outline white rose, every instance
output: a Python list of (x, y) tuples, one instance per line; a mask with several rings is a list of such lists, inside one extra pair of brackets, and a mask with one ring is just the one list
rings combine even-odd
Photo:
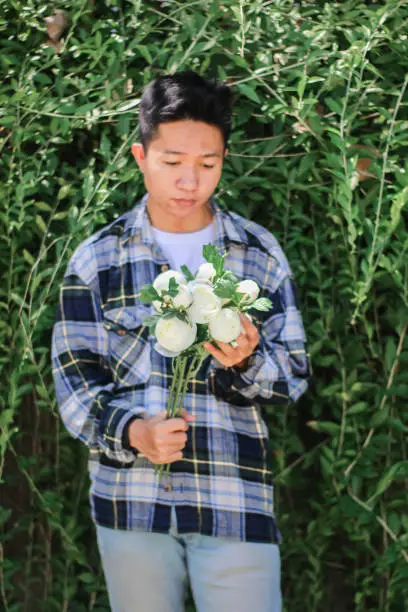
[(199, 282), (211, 282), (215, 275), (216, 275), (216, 271), (212, 263), (204, 263), (199, 266), (195, 280)]
[(222, 305), (220, 298), (215, 295), (211, 286), (206, 284), (199, 283), (193, 284), (192, 282), (191, 289), (193, 298), (193, 302), (188, 312), (189, 312), (190, 319), (196, 323), (208, 323), (210, 319), (217, 315), (221, 310)]
[(189, 288), (185, 285), (179, 285), (179, 290), (177, 295), (172, 300), (175, 307), (177, 308), (181, 307), (188, 308), (191, 304), (193, 300), (193, 297)]
[[(192, 297), (186, 286), (187, 282), (184, 276), (180, 272), (173, 270), (168, 270), (158, 275), (154, 281), (153, 286), (160, 295), (162, 291), (168, 291), (171, 277), (175, 279), (179, 286), (179, 291), (177, 295), (173, 300), (174, 305), (177, 307), (183, 306), (186, 308), (192, 303)], [(163, 311), (161, 304), (158, 300), (153, 301), (153, 306), (156, 311), (162, 313)], [(170, 303), (170, 299), (165, 298), (166, 302)]]
[(249, 298), (248, 303), (254, 302), (258, 297), (260, 291), (257, 283), (251, 280), (244, 280), (240, 282), (239, 281), (236, 291), (245, 295)]
[(161, 318), (156, 325), (155, 336), (161, 346), (165, 349), (172, 352), (178, 353), (183, 351), (193, 344), (196, 338), (197, 329), (194, 323), (188, 324), (176, 317)]
[(160, 295), (160, 291), (168, 291), (170, 279), (174, 278), (179, 285), (186, 285), (187, 283), (186, 279), (185, 279), (184, 275), (177, 271), (173, 270), (167, 270), (157, 276), (153, 283), (153, 286)]
[(231, 342), (237, 338), (241, 332), (241, 324), (239, 314), (235, 311), (228, 308), (223, 308), (209, 323), (209, 331), (212, 337), (216, 340), (227, 343)]
[(167, 350), (157, 342), (154, 345), (154, 349), (160, 354), (165, 357), (171, 358), (177, 356), (181, 353), (179, 352), (169, 351)]
[[(164, 301), (170, 305), (174, 306), (176, 308), (181, 308), (179, 307), (187, 308), (192, 304), (193, 298), (190, 289), (185, 285), (179, 285), (177, 295), (173, 298), (167, 295), (163, 297)], [(166, 311), (162, 307), (162, 303), (157, 300), (152, 301), (154, 309), (158, 312), (162, 313)]]

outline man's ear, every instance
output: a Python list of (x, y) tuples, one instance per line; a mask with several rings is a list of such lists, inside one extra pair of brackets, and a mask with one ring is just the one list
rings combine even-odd
[(145, 158), (145, 154), (143, 146), (141, 143), (133, 143), (131, 147), (131, 150), (134, 157), (139, 167), (142, 171), (143, 173)]
[(226, 157), (229, 151), (227, 147), (224, 152), (224, 159)]

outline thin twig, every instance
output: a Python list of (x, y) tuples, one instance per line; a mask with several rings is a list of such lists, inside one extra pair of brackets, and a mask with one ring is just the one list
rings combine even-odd
[[(390, 373), (387, 383), (386, 387), (386, 391), (389, 390), (393, 383), (394, 377), (397, 371), (399, 358), (403, 347), (404, 341), (408, 326), (408, 324), (406, 324), (401, 333), (398, 345), (396, 354)], [(348, 477), (358, 461), (362, 455), (363, 451), (366, 449), (370, 442), (376, 428), (371, 428), (361, 448), (356, 457), (348, 467), (345, 471), (345, 476)], [(387, 399), (387, 394), (386, 392), (383, 396), (380, 406), (380, 410), (384, 409)]]
[[(397, 536), (385, 521), (379, 515), (374, 515), (377, 521), (391, 538), (394, 542), (398, 542), (400, 540)], [(373, 509), (355, 495), (350, 487), (348, 487), (348, 493), (352, 499), (369, 513), (374, 514)], [(402, 548), (400, 551), (405, 561), (408, 563), (408, 553)]]

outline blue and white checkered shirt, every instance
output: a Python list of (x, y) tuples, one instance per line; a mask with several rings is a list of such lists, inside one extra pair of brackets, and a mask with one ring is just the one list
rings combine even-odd
[(146, 196), (134, 208), (89, 238), (78, 247), (68, 265), (60, 295), (57, 317), (53, 332), (53, 370), (57, 397), (63, 422), (71, 434), (85, 443), (90, 451), (91, 500), (92, 516), (97, 524), (114, 529), (169, 533), (171, 509), (175, 508), (179, 533), (196, 533), (259, 542), (279, 542), (280, 538), (273, 511), (273, 488), (268, 453), (268, 431), (262, 416), (262, 405), (294, 402), (306, 391), (309, 368), (303, 325), (298, 307), (293, 276), (284, 253), (273, 235), (261, 226), (223, 208), (212, 198), (210, 202), (214, 214), (215, 244), (226, 255), (225, 264), (239, 279), (253, 279), (261, 287), (261, 296), (270, 298), (274, 307), (268, 312), (253, 312), (260, 335), (260, 343), (251, 357), (247, 369), (225, 368), (209, 354), (185, 395), (184, 406), (196, 419), (190, 426), (182, 460), (172, 463), (170, 474), (158, 480), (152, 463), (129, 447), (128, 430), (131, 420), (153, 415), (165, 409), (171, 378), (171, 360), (154, 351), (154, 340), (142, 320), (151, 313), (151, 306), (139, 302), (141, 286), (151, 283), (169, 264), (154, 241), (147, 211)]

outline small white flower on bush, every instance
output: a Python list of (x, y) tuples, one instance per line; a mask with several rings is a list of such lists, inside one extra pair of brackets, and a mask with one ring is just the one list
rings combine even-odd
[(241, 332), (241, 324), (239, 314), (235, 311), (228, 308), (224, 308), (212, 319), (209, 322), (209, 332), (214, 339), (222, 342), (229, 343), (236, 339)]
[(195, 279), (198, 282), (211, 282), (215, 275), (216, 275), (216, 271), (212, 263), (204, 263), (199, 266)]
[(208, 322), (221, 311), (222, 305), (220, 298), (216, 296), (211, 286), (207, 284), (193, 282), (191, 285), (191, 291), (193, 298), (193, 302), (188, 311), (190, 317), (193, 322), (203, 324)]
[(159, 320), (156, 326), (156, 330), (155, 332), (156, 338), (160, 345), (173, 353), (179, 353), (185, 350), (193, 344), (196, 338), (197, 330), (195, 323), (190, 324), (180, 320), (178, 317), (166, 317)]
[(259, 288), (256, 282), (249, 280), (244, 280), (240, 282), (239, 281), (236, 291), (243, 294), (247, 297), (247, 304), (254, 302), (258, 298), (259, 294)]

